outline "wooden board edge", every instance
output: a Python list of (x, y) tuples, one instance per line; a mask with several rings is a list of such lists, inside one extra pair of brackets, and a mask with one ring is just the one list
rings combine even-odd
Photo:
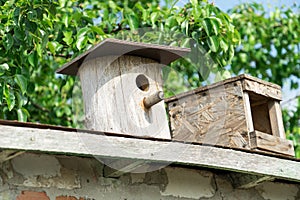
[(249, 79), (243, 79), (242, 81), (241, 79), (243, 91), (244, 90), (245, 91), (253, 92), (253, 93), (265, 96), (269, 98), (275, 99), (281, 101), (282, 99), (282, 97), (281, 88), (273, 87), (269, 85)]
[(282, 154), (283, 154), (294, 157), (295, 155), (294, 149), (292, 141), (285, 139), (272, 135), (255, 130), (256, 131), (250, 132), (250, 141), (251, 149), (263, 150), (277, 153)]

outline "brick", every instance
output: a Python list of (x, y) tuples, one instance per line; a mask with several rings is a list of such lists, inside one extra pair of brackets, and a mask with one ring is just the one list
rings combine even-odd
[(18, 196), (17, 196), (16, 200), (50, 200), (50, 199), (45, 192), (41, 192), (27, 191), (22, 191), (20, 195)]

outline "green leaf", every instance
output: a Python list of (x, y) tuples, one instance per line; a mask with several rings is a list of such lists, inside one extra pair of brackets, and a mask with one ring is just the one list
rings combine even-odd
[(63, 32), (64, 36), (63, 41), (65, 41), (67, 45), (71, 45), (73, 41), (72, 34), (74, 33), (71, 31), (65, 31)]
[(82, 37), (78, 38), (78, 39), (76, 43), (76, 46), (78, 50), (81, 50), (86, 44), (88, 40), (88, 38), (86, 37)]
[(166, 19), (166, 26), (171, 28), (177, 25), (177, 21), (175, 17), (174, 16), (170, 16), (170, 17)]
[(51, 53), (55, 55), (58, 45), (59, 45), (58, 42), (54, 41), (49, 42), (47, 43), (48, 45), (48, 47)]
[(95, 26), (91, 26), (91, 30), (99, 34), (100, 35), (105, 35), (105, 33), (102, 28)]
[(29, 112), (24, 108), (19, 108), (18, 110), (17, 108), (18, 121), (25, 122), (27, 122), (27, 119), (29, 115)]
[(223, 49), (225, 52), (227, 51), (229, 46), (228, 45), (227, 41), (223, 38), (221, 38), (220, 42), (220, 46), (222, 50)]
[(16, 74), (14, 79), (18, 86), (20, 87), (22, 94), (25, 94), (26, 92), (27, 87), (28, 83), (27, 79), (22, 75), (20, 74)]
[(83, 27), (85, 28), (82, 28), (78, 31), (77, 36), (78, 40), (79, 39), (86, 36), (86, 35), (90, 30), (91, 29), (87, 27)]
[(30, 54), (29, 53), (28, 60), (31, 66), (36, 67), (38, 63), (38, 57), (37, 52), (34, 52)]
[(208, 36), (217, 35), (218, 35), (220, 27), (220, 23), (219, 19), (218, 19), (214, 17), (208, 17), (210, 18), (205, 18), (202, 23), (203, 26)]
[(4, 90), (3, 92), (3, 87), (0, 83), (0, 105), (2, 105), (3, 98), (3, 94)]
[(2, 71), (4, 74), (4, 70), (5, 71), (9, 70), (9, 65), (6, 63), (2, 63), (4, 64), (0, 64), (0, 76)]
[(10, 112), (14, 107), (15, 105), (15, 97), (14, 92), (10, 87), (10, 86), (6, 84), (4, 88), (4, 95), (7, 105), (7, 106)]
[(217, 52), (219, 48), (219, 44), (218, 37), (216, 36), (211, 36), (210, 38), (209, 36), (207, 41), (210, 48), (213, 52)]
[(138, 29), (139, 25), (139, 21), (135, 14), (130, 14), (126, 15), (126, 18), (128, 18), (128, 21), (130, 29), (135, 31), (136, 30)]
[(66, 27), (67, 29), (69, 26), (69, 15), (67, 14), (63, 16), (63, 20), (64, 24)]
[(4, 38), (3, 40), (3, 44), (5, 48), (7, 51), (10, 50), (14, 43), (14, 41), (12, 35), (9, 33), (7, 33)]
[(116, 10), (117, 6), (115, 2), (110, 0), (109, 2), (108, 0), (108, 3), (109, 7), (113, 9), (114, 10)]
[(151, 13), (150, 17), (152, 25), (152, 26), (156, 26), (156, 22), (159, 16), (159, 13), (158, 12), (155, 12)]
[(197, 6), (198, 4), (198, 0), (191, 0), (192, 5)]

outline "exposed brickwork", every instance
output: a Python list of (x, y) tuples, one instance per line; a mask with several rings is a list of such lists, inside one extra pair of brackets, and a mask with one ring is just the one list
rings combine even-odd
[(22, 191), (20, 195), (19, 196), (18, 195), (16, 200), (50, 200), (50, 199), (45, 192), (41, 192), (27, 191)]

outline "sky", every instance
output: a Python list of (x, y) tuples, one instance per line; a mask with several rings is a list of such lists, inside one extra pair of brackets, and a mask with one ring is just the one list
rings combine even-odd
[(218, 7), (224, 11), (226, 11), (234, 6), (244, 2), (255, 2), (262, 3), (266, 8), (270, 8), (271, 9), (275, 7), (282, 7), (280, 6), (285, 5), (287, 6), (292, 5), (296, 2), (298, 5), (300, 2), (300, 0), (254, 0), (250, 1), (244, 0), (209, 0), (209, 2), (214, 2)]

